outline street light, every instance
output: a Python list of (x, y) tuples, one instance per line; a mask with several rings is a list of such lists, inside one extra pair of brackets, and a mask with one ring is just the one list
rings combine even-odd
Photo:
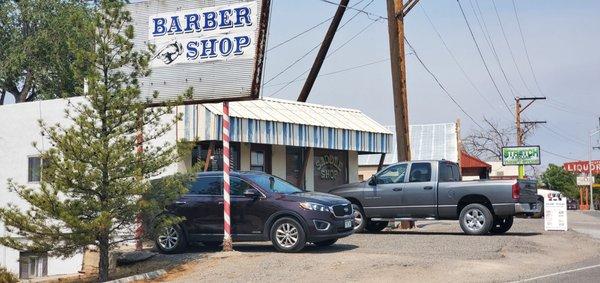
[(592, 142), (592, 136), (596, 135), (596, 134), (600, 133), (600, 129), (599, 129), (594, 131), (595, 130), (590, 131), (589, 140), (589, 149), (588, 147), (589, 153), (589, 157), (588, 170), (589, 174), (588, 175), (590, 182), (590, 210), (595, 210), (593, 198), (593, 183), (595, 182), (591, 182), (592, 172), (592, 149), (593, 151)]

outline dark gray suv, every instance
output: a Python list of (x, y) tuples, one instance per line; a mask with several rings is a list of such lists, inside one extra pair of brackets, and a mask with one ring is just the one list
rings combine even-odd
[[(339, 238), (348, 236), (353, 233), (353, 212), (351, 203), (346, 199), (329, 194), (303, 191), (278, 177), (259, 172), (232, 172), (231, 177), (231, 211), (232, 237), (234, 241), (271, 241), (277, 250), (285, 252), (294, 252), (303, 249), (307, 242), (320, 246), (333, 245)], [(189, 193), (168, 207), (164, 213), (184, 217), (184, 221), (177, 225), (162, 229), (155, 237), (156, 246), (161, 252), (168, 253), (182, 251), (189, 242), (200, 242), (209, 246), (219, 246), (223, 241), (223, 197), (222, 192), (223, 172), (206, 172), (199, 174), (189, 189)]]

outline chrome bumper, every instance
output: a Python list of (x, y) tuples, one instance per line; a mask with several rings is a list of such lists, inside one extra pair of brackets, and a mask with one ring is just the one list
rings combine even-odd
[(518, 214), (531, 214), (540, 213), (541, 211), (541, 207), (542, 207), (541, 203), (515, 203), (515, 213)]

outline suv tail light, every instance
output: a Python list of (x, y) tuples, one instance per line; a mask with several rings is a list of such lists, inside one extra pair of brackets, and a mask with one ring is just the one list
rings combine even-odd
[(514, 184), (513, 183), (512, 190), (512, 198), (516, 200), (519, 199), (520, 191), (520, 186), (518, 182)]

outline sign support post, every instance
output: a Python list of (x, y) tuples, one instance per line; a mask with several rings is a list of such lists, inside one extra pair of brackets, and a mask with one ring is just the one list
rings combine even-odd
[(222, 130), (223, 148), (223, 175), (224, 183), (223, 181), (224, 188), (223, 192), (224, 202), (223, 201), (224, 209), (224, 228), (223, 251), (233, 251), (231, 234), (230, 209), (230, 163), (229, 156), (230, 158), (229, 138), (230, 140), (229, 133), (230, 126), (229, 115), (229, 102), (223, 102)]
[[(592, 150), (594, 149), (592, 145), (592, 136), (596, 134), (600, 133), (600, 129), (595, 131), (591, 131), (589, 137), (589, 154), (588, 167), (589, 177), (592, 177)], [(590, 198), (590, 210), (595, 210), (594, 204), (593, 193), (593, 182), (590, 182), (589, 188), (590, 194), (589, 192)]]

